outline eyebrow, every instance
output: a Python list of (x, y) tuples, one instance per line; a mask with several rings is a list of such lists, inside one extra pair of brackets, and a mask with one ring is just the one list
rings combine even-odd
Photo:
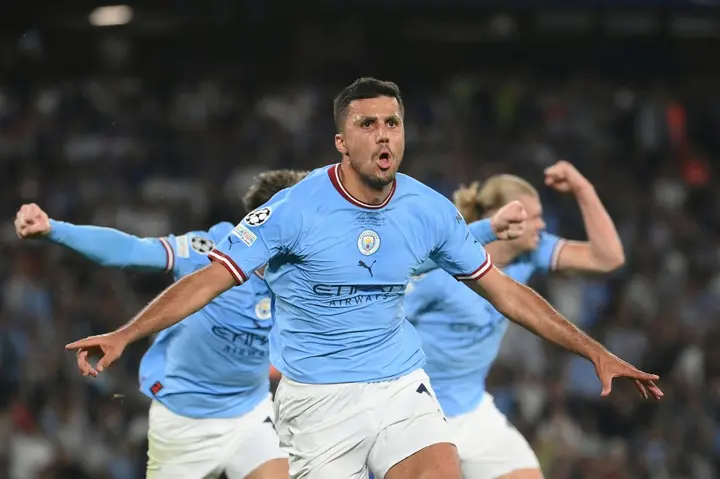
[[(356, 119), (357, 122), (361, 122), (368, 121), (369, 120), (374, 122), (378, 120), (378, 116), (361, 116)], [(397, 114), (393, 114), (386, 117), (385, 120), (391, 120), (400, 121), (401, 117)]]

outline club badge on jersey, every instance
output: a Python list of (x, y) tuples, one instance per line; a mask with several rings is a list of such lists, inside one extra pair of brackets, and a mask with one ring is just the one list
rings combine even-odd
[(363, 231), (360, 235), (358, 239), (358, 248), (360, 252), (364, 255), (368, 256), (373, 254), (377, 252), (380, 246), (380, 238), (378, 234), (374, 231), (368, 229)]
[(262, 299), (256, 304), (255, 309), (255, 314), (258, 320), (262, 321), (266, 321), (272, 319), (271, 303), (271, 299), (268, 297)]

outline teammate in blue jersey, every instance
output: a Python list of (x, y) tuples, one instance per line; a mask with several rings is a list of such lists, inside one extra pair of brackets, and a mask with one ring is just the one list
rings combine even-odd
[[(288, 478), (287, 456), (280, 450), (278, 438), (271, 422), (273, 415), (269, 392), (269, 352), (268, 335), (273, 324), (270, 290), (262, 279), (254, 273), (245, 287), (231, 289), (181, 323), (161, 332), (143, 357), (140, 367), (140, 391), (153, 400), (150, 410), (147, 478), (200, 478), (217, 477), (224, 470), (230, 479)], [(22, 206), (14, 222), (20, 238), (43, 237), (69, 248), (104, 266), (171, 272), (176, 280), (209, 265), (208, 253), (233, 230), (233, 224), (224, 222), (211, 227), (208, 231), (194, 231), (178, 236), (171, 235), (161, 238), (139, 238), (114, 229), (92, 226), (80, 226), (53, 220), (36, 204)], [(252, 210), (263, 204), (278, 191), (297, 182), (307, 173), (283, 170), (260, 174), (245, 197), (245, 207)]]
[[(426, 369), (454, 434), (465, 479), (537, 479), (542, 477), (538, 461), (528, 443), (495, 406), (491, 395), (485, 391), (485, 379), (498, 353), (509, 322), (494, 307), (439, 269), (414, 277), (407, 291), (406, 314), (419, 332), (427, 358)], [(624, 263), (623, 249), (613, 223), (590, 183), (569, 163), (562, 161), (546, 170), (546, 184), (560, 191), (574, 193), (582, 212), (588, 235), (589, 242), (567, 241), (545, 232), (539, 195), (531, 184), (517, 176), (499, 175), (491, 178), (479, 189), (477, 184), (457, 190), (454, 203), (469, 221), (492, 215), (508, 202), (521, 201), (528, 215), (524, 233), (515, 240), (494, 242), (486, 248), (492, 252), (496, 266), (520, 283), (527, 283), (533, 274), (560, 271), (610, 272)], [(495, 239), (488, 219), (469, 223), (470, 229), (478, 240), (485, 245)]]
[(69, 349), (90, 348), (101, 356), (95, 368), (100, 372), (118, 358), (128, 343), (177, 323), (230, 288), (246, 282), (256, 269), (267, 264), (264, 276), (274, 295), (275, 324), (270, 337), (272, 362), (283, 375), (275, 396), (276, 425), (281, 444), (290, 457), (290, 477), (319, 479), (366, 478), (369, 470), (379, 479), (461, 478), (461, 471), (451, 432), (423, 368), (424, 358), (417, 332), (405, 319), (403, 304), (405, 289), (416, 267), (428, 258), (484, 296), (510, 318), (554, 342), (594, 361), (604, 385), (616, 376), (636, 377), (655, 392), (654, 375), (646, 374), (621, 361), (558, 314), (534, 292), (496, 270), (484, 250), (472, 236), (462, 216), (450, 201), (414, 179), (397, 173), (405, 150), (403, 104), (396, 84), (363, 77), (341, 91), (335, 100), (335, 147), (341, 155), (341, 163), (317, 169), (296, 185), (283, 191), (259, 209), (248, 214), (210, 255), (213, 264), (176, 282), (122, 328), (105, 335), (90, 337), (65, 346)]

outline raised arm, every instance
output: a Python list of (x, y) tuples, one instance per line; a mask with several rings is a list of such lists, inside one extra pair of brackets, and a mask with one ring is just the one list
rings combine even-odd
[(640, 371), (611, 353), (600, 344), (579, 329), (554, 309), (539, 295), (531, 289), (513, 280), (494, 267), (490, 267), (485, 274), (474, 280), (465, 281), (468, 286), (484, 297), (501, 313), (509, 319), (545, 339), (593, 362), (602, 385), (602, 395), (606, 396), (611, 392), (612, 379), (618, 377), (626, 377), (634, 380), (639, 392), (646, 398), (651, 396), (658, 400), (664, 394), (654, 383), (658, 376)]
[(565, 161), (561, 161), (545, 170), (545, 184), (559, 191), (573, 194), (577, 200), (584, 222), (588, 241), (563, 241), (559, 246), (558, 254), (555, 265), (556, 271), (608, 272), (613, 271), (623, 265), (625, 260), (623, 247), (614, 224), (596, 192), (594, 186), (571, 164)]
[(21, 239), (36, 238), (43, 238), (66, 247), (103, 266), (119, 268), (132, 268), (163, 271), (170, 271), (173, 266), (174, 252), (165, 238), (140, 238), (115, 229), (96, 226), (80, 226), (50, 219), (44, 210), (35, 204), (28, 204), (21, 207), (16, 216), (15, 223), (16, 233)]

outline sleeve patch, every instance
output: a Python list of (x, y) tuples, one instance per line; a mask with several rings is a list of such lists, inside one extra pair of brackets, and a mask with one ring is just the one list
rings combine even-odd
[(257, 237), (255, 234), (242, 224), (238, 224), (232, 231), (231, 234), (239, 238), (242, 242), (248, 246), (252, 246), (257, 239)]
[(187, 235), (183, 235), (175, 238), (176, 248), (176, 253), (178, 257), (185, 258), (189, 258), (189, 245)]
[(261, 225), (267, 221), (270, 217), (272, 213), (272, 207), (264, 207), (249, 213), (245, 216), (244, 221), (248, 226), (252, 227), (256, 227)]
[(212, 240), (198, 236), (193, 236), (190, 240), (190, 244), (192, 249), (199, 254), (203, 255), (207, 255), (215, 248), (215, 244)]

